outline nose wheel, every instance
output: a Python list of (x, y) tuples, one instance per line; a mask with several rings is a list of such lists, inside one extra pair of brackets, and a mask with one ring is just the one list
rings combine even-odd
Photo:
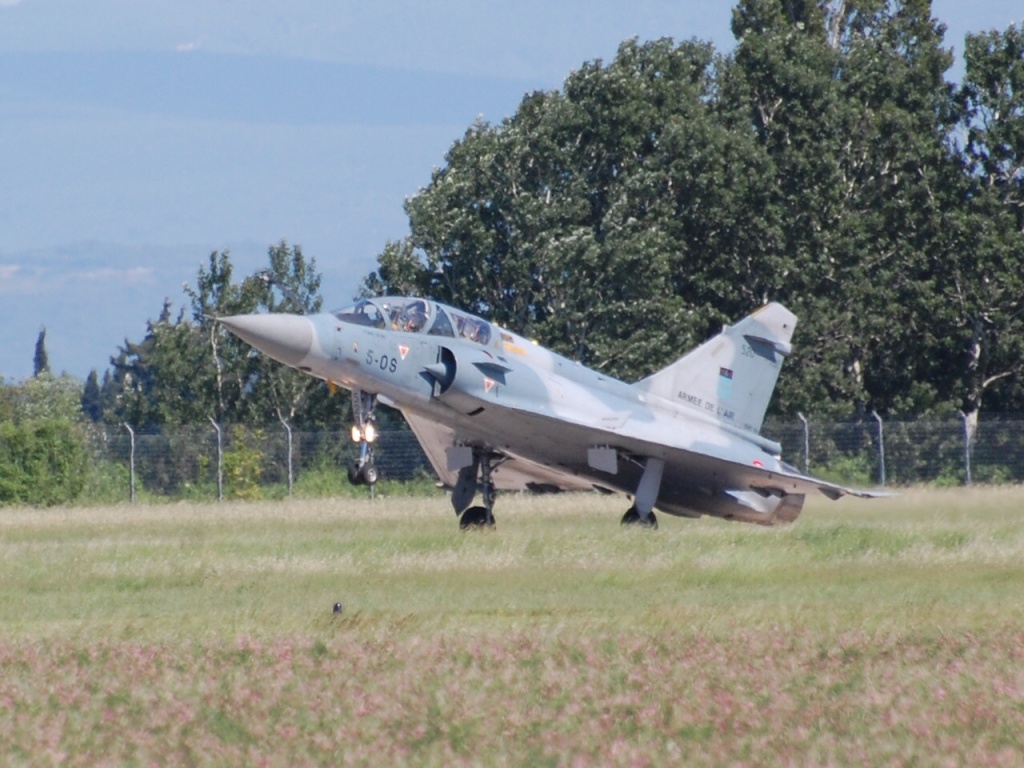
[(372, 460), (368, 460), (361, 465), (358, 461), (350, 464), (347, 471), (348, 479), (352, 485), (366, 485), (373, 486), (379, 481), (379, 471)]

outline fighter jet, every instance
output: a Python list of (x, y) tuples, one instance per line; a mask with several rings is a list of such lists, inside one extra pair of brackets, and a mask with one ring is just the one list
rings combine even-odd
[(425, 298), (383, 297), (363, 300), (336, 312), (313, 314), (252, 314), (219, 318), (225, 328), (271, 358), (353, 393), (353, 439), (360, 443), (360, 458), (349, 469), (350, 482), (374, 484), (379, 476), (373, 455), (375, 409), (378, 403), (398, 409), (409, 423), (443, 485), (451, 490), (451, 502), (463, 528), (494, 525), (495, 491), (500, 489), (595, 490), (623, 493), (633, 500), (621, 523), (657, 527), (655, 511), (694, 518), (703, 515), (767, 525), (792, 522), (800, 514), (806, 495), (819, 492), (830, 498), (878, 495), (807, 476), (781, 460), (781, 445), (759, 434), (784, 359), (789, 355), (796, 317), (779, 303), (765, 305), (668, 366), (632, 384), (602, 374), (470, 313)]

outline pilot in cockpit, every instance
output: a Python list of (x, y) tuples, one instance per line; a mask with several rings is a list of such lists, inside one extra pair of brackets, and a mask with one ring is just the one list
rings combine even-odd
[(425, 327), (427, 319), (427, 307), (424, 301), (420, 300), (416, 300), (405, 306), (402, 311), (398, 321), (398, 329), (408, 332), (420, 332)]
[(486, 345), (489, 341), (490, 337), (489, 325), (484, 321), (473, 318), (468, 318), (465, 323), (462, 330), (462, 335), (474, 342)]

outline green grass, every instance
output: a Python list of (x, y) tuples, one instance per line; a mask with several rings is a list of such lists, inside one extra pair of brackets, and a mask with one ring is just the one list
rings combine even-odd
[(593, 495), (499, 498), (497, 530), (463, 534), (444, 497), (324, 500), (0, 510), (0, 703), (14, 714), (0, 725), (0, 763), (88, 765), (104, 754), (118, 763), (281, 764), (585, 764), (659, 765), (684, 759), (691, 764), (1017, 764), (1024, 750), (1024, 488), (916, 491), (881, 500), (811, 500), (797, 524), (773, 529), (662, 516), (658, 532), (620, 528), (625, 499)]

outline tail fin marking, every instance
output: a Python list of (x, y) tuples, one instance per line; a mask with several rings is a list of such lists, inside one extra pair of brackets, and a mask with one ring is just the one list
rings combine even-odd
[(722, 332), (667, 367), (636, 383), (635, 387), (648, 394), (698, 410), (725, 423), (750, 432), (759, 433), (784, 359), (791, 351), (791, 338), (796, 325), (796, 317), (780, 304), (771, 303), (731, 326), (724, 327)]

